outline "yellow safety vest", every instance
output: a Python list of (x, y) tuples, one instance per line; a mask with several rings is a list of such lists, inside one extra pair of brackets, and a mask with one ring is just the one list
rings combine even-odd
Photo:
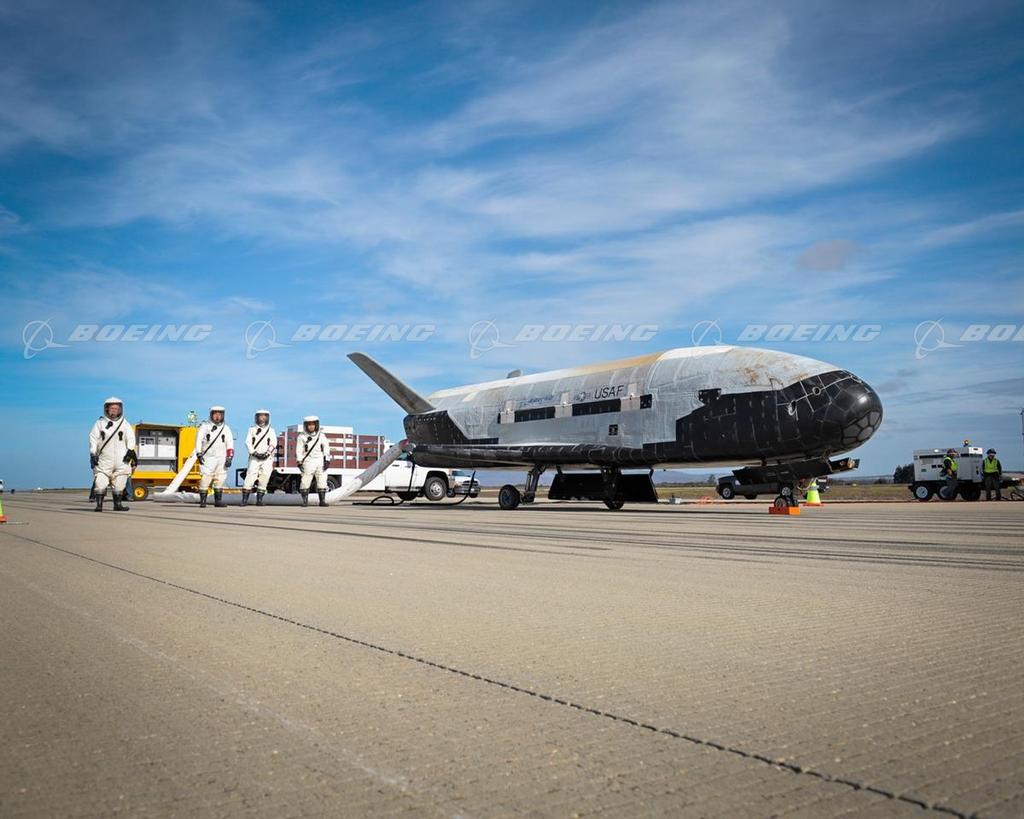
[(990, 459), (986, 457), (983, 461), (983, 472), (986, 474), (996, 474), (1001, 471), (998, 459)]
[(958, 464), (956, 460), (948, 456), (944, 459), (944, 466), (948, 461), (948, 474), (952, 475), (953, 474), (958, 472)]

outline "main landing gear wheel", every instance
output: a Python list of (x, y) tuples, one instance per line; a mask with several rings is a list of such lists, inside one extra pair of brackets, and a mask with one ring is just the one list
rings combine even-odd
[(499, 489), (498, 500), (500, 508), (506, 510), (511, 510), (516, 508), (520, 505), (521, 499), (521, 495), (517, 487), (510, 484), (506, 484)]
[(913, 494), (916, 499), (923, 502), (931, 500), (933, 496), (933, 490), (928, 486), (924, 484), (916, 484), (913, 488)]
[(608, 509), (615, 511), (616, 510), (620, 510), (624, 505), (624, 500), (617, 498), (613, 499), (605, 499), (604, 503)]

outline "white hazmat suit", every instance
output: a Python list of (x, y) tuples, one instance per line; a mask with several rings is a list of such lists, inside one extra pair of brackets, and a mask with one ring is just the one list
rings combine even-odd
[(90, 460), (94, 477), (93, 487), (96, 500), (95, 511), (102, 511), (106, 490), (112, 486), (115, 511), (127, 511), (124, 501), (127, 481), (137, 460), (135, 432), (132, 426), (123, 416), (123, 403), (119, 398), (111, 397), (104, 402), (104, 413), (94, 424), (89, 434)]
[[(200, 505), (205, 507), (208, 489), (213, 486), (216, 506), (223, 506), (222, 493), (227, 470), (231, 465), (234, 453), (234, 443), (233, 434), (226, 422), (224, 407), (215, 406), (210, 408), (210, 418), (201, 424), (197, 432), (195, 454), (200, 465)], [(220, 415), (220, 420), (214, 421), (214, 415)]]
[[(249, 452), (249, 460), (242, 492), (242, 505), (247, 505), (250, 494), (255, 486), (257, 496), (257, 505), (262, 505), (264, 495), (267, 491), (268, 483), (274, 468), (275, 455), (277, 446), (277, 433), (270, 424), (270, 414), (268, 410), (256, 410), (254, 417), (255, 424), (249, 428), (246, 438), (246, 445)], [(265, 416), (265, 423), (260, 424), (261, 416)]]
[(310, 485), (315, 478), (321, 507), (327, 505), (325, 499), (327, 488), (326, 470), (330, 461), (330, 444), (320, 428), (319, 418), (315, 416), (308, 416), (303, 419), (302, 430), (297, 437), (296, 453), (301, 469), (300, 490), (303, 505), (307, 504)]

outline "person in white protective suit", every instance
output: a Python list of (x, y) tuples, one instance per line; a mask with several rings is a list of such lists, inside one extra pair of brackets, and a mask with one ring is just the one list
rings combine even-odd
[(112, 487), (112, 495), (115, 511), (128, 511), (125, 501), (127, 493), (126, 483), (137, 463), (135, 434), (132, 425), (124, 419), (122, 399), (110, 396), (104, 403), (103, 414), (93, 426), (89, 434), (90, 462), (94, 474), (93, 492), (96, 504), (94, 511), (103, 512), (107, 487)]
[(227, 469), (231, 466), (234, 453), (234, 443), (232, 431), (226, 423), (224, 406), (214, 406), (210, 408), (208, 419), (201, 424), (197, 432), (195, 454), (200, 467), (200, 507), (207, 507), (207, 493), (212, 483), (216, 507), (224, 507), (222, 495)]
[(249, 428), (246, 438), (246, 443), (249, 454), (249, 461), (243, 485), (241, 506), (247, 505), (254, 486), (256, 491), (256, 505), (263, 505), (263, 501), (274, 466), (274, 457), (277, 446), (277, 433), (270, 424), (270, 411), (265, 409), (258, 409), (254, 415), (254, 425)]
[(330, 462), (330, 446), (326, 437), (321, 431), (319, 418), (315, 416), (306, 416), (303, 420), (303, 428), (297, 438), (296, 453), (301, 470), (300, 491), (303, 506), (307, 505), (311, 481), (316, 480), (319, 505), (323, 507), (328, 505), (325, 500), (327, 488), (326, 471)]

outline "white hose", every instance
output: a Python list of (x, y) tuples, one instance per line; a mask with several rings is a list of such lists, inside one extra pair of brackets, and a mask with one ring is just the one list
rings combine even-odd
[[(377, 461), (351, 481), (327, 493), (325, 499), (328, 504), (345, 499), (369, 483), (388, 467), (406, 450), (407, 442), (403, 441), (390, 447)], [(194, 463), (196, 456), (192, 455), (165, 490), (152, 495), (153, 500), (159, 502), (169, 502), (198, 503), (200, 495), (196, 492), (185, 492), (177, 491)], [(265, 495), (263, 505), (301, 505), (300, 495), (294, 493), (276, 493)], [(240, 496), (234, 493), (222, 495), (222, 503), (229, 505), (238, 505), (242, 502)]]

